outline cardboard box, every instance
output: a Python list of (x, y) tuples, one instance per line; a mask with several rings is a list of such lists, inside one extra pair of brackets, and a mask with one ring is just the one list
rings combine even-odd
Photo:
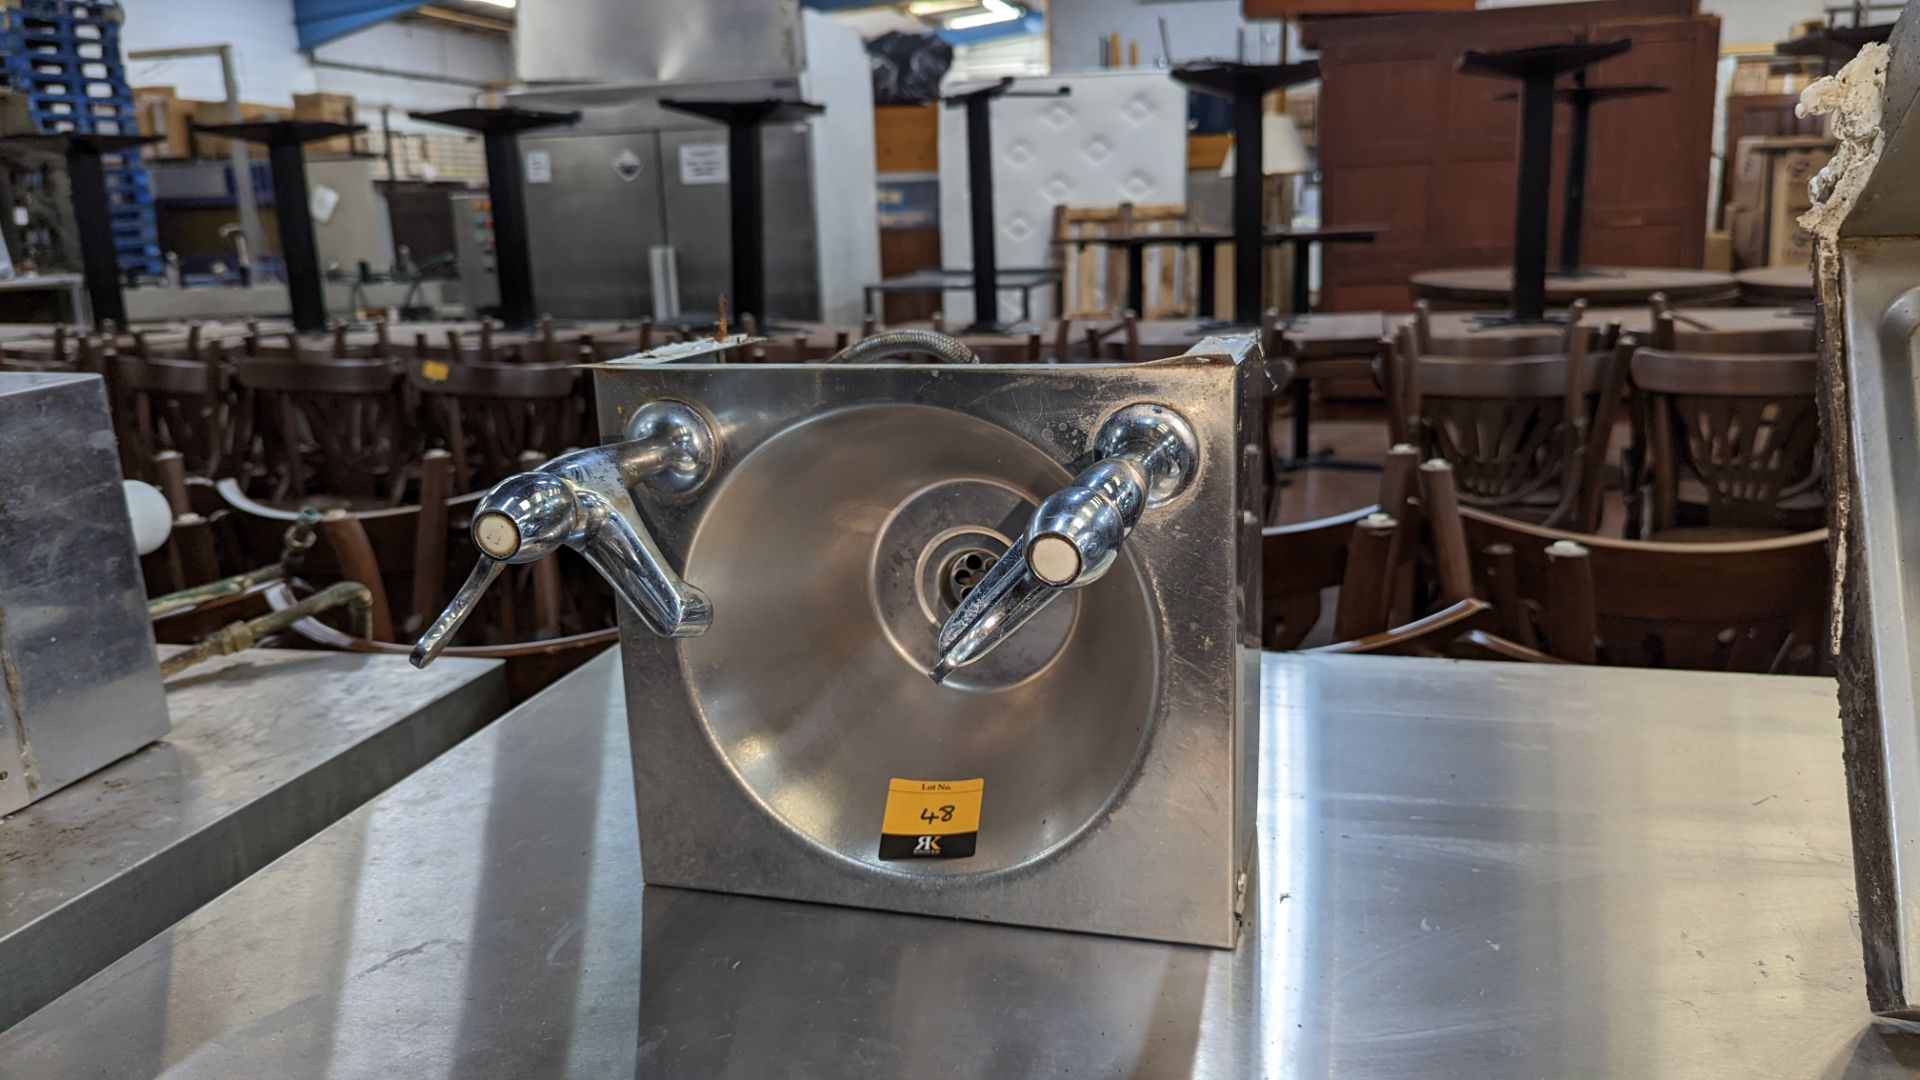
[[(353, 95), (326, 93), (293, 94), (293, 115), (295, 119), (351, 124), (356, 123), (356, 104)], [(363, 150), (364, 136), (344, 135), (308, 144), (308, 154), (351, 154)]]
[[(227, 103), (223, 101), (191, 101), (182, 99), (181, 106), (191, 108), (190, 116), (193, 126), (211, 126), (231, 122)], [(225, 158), (229, 151), (230, 140), (220, 137), (195, 133), (192, 137), (192, 156), (200, 158)], [(288, 108), (242, 102), (240, 108), (242, 122), (288, 119), (291, 113)], [(257, 143), (246, 143), (250, 156), (263, 159), (268, 156), (267, 147)]]
[(1231, 149), (1232, 139), (1231, 134), (1189, 134), (1188, 139), (1188, 171), (1219, 171)]
[(1729, 85), (1729, 96), (1797, 94), (1822, 73), (1820, 63), (1814, 60), (1787, 60), (1771, 55), (1757, 55), (1738, 58)]
[(145, 150), (145, 156), (151, 159), (184, 159), (192, 156), (192, 137), (189, 126), (192, 114), (191, 103), (181, 101), (174, 87), (137, 87), (132, 90), (137, 123), (140, 134), (165, 136), (164, 141), (153, 144)]
[(1710, 271), (1733, 272), (1732, 247), (1731, 237), (1729, 231), (1708, 231), (1705, 240), (1705, 255), (1703, 268)]
[(1734, 204), (1727, 215), (1734, 262), (1738, 269), (1806, 263), (1812, 240), (1798, 226), (1796, 218), (1812, 204), (1808, 184), (1832, 157), (1835, 142), (1822, 136), (1743, 137), (1737, 147)]
[(881, 106), (875, 107), (876, 169), (881, 174), (911, 174), (938, 173), (938, 123), (940, 106), (934, 104)]

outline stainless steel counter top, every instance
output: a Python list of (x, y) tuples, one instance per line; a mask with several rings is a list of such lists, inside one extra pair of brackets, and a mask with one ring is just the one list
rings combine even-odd
[(166, 701), (173, 723), (171, 734), (0, 821), (0, 1025), (11, 1024), (90, 976), (499, 716), (506, 704), (504, 670), (498, 661), (464, 660), (420, 674), (401, 657), (261, 649), (214, 660), (168, 679)]
[(10, 1080), (94, 1075), (196, 1077), (905, 1077), (1533, 1077), (1844, 1078), (1920, 1075), (1920, 1051), (1872, 1030), (1863, 991), (1831, 681), (1347, 657), (1267, 656), (1261, 849), (1255, 931), (1231, 952), (641, 887), (615, 658), (602, 657), (0, 1037), (0, 1068)]

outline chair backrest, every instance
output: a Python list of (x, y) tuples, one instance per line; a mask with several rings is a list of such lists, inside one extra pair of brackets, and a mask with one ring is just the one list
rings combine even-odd
[[(481, 491), (435, 499), (431, 505), (406, 505), (351, 513), (351, 528), (322, 520), (320, 543), (307, 555), (299, 576), (320, 586), (351, 577), (375, 590), (377, 604), (386, 608), (394, 634), (385, 641), (411, 641), (439, 612), (478, 560), (467, 529)], [(610, 588), (577, 554), (567, 549), (535, 566), (511, 568), (487, 593), (458, 638), (464, 644), (494, 644), (552, 638), (612, 625), (615, 610)], [(216, 487), (230, 514), (226, 522), (256, 566), (276, 559), (282, 535), (298, 513), (253, 502), (229, 479)], [(444, 454), (435, 450), (422, 458), (423, 488), (432, 497), (446, 491), (450, 470)], [(442, 483), (431, 482), (437, 469)]]
[(385, 360), (308, 361), (246, 356), (235, 365), (235, 375), (242, 388), (246, 430), (262, 439), (273, 499), (323, 494), (347, 498), (369, 498), (382, 494), (391, 502), (399, 499), (413, 431), (404, 414), (400, 373)]
[[(1063, 273), (1059, 290), (1063, 310), (1054, 314), (1070, 319), (1111, 319), (1121, 315), (1126, 291), (1126, 257), (1121, 247), (1077, 242), (1097, 238), (1130, 236), (1145, 230), (1164, 231), (1177, 228), (1187, 219), (1184, 206), (1122, 204), (1110, 207), (1056, 207), (1054, 212), (1052, 258)], [(1147, 255), (1147, 299), (1150, 310), (1155, 303), (1154, 290), (1160, 260), (1180, 261), (1178, 248), (1166, 247), (1157, 252), (1151, 247)]]
[(1413, 429), (1423, 456), (1443, 458), (1454, 466), (1461, 498), (1470, 505), (1492, 508), (1519, 508), (1547, 492), (1572, 483), (1581, 439), (1566, 406), (1568, 360), (1558, 356), (1532, 356), (1501, 360), (1417, 359), (1410, 366), (1420, 395)]
[(1417, 451), (1402, 444), (1389, 450), (1383, 467), (1378, 504), (1314, 521), (1263, 529), (1262, 633), (1266, 649), (1297, 649), (1321, 619), (1325, 590), (1339, 588), (1333, 627), (1335, 640), (1350, 640), (1384, 631), (1410, 615), (1411, 565), (1416, 555), (1419, 529)]
[(443, 439), (452, 454), (457, 487), (461, 490), (487, 487), (520, 470), (520, 455), (533, 450), (546, 459), (580, 444), (589, 406), (579, 368), (562, 364), (453, 363), (436, 359), (414, 359), (406, 366), (411, 386), (424, 397), (436, 423), (431, 438)]
[(1819, 415), (1815, 397), (1818, 360), (1816, 354), (1707, 354), (1638, 349), (1631, 360), (1633, 386), (1646, 398), (1648, 413), (1648, 480), (1652, 489), (1650, 527), (1656, 530), (1677, 524), (1682, 479), (1695, 479), (1705, 490), (1707, 527), (1782, 527), (1781, 502), (1786, 495), (1807, 490), (1817, 480), (1820, 458)]
[[(1824, 669), (1829, 581), (1826, 531), (1822, 530), (1766, 540), (1732, 543), (1681, 544), (1638, 541), (1564, 532), (1465, 508), (1460, 513), (1480, 573), (1487, 571), (1489, 547), (1510, 546), (1518, 593), (1536, 620), (1549, 626), (1552, 562), (1549, 547), (1568, 543), (1583, 549), (1593, 613), (1589, 632), (1597, 643), (1599, 662), (1611, 665), (1777, 673), (1810, 673)], [(1546, 634), (1548, 649), (1563, 657), (1578, 652), (1577, 644)]]
[(1369, 506), (1350, 512), (1309, 522), (1267, 528), (1263, 531), (1262, 638), (1265, 649), (1288, 650), (1298, 648), (1322, 618), (1325, 590), (1341, 586), (1346, 573), (1349, 549), (1356, 525), (1379, 510), (1379, 506)]
[(172, 450), (183, 456), (185, 472), (204, 477), (222, 476), (231, 458), (235, 428), (230, 377), (219, 362), (217, 345), (210, 361), (146, 358), (129, 354), (115, 355), (112, 378), (118, 407), (132, 414), (116, 425), (123, 428), (123, 456), (128, 458), (130, 476), (152, 479), (151, 463), (159, 453)]

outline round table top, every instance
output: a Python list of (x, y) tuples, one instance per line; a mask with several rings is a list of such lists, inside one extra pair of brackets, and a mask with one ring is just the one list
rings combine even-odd
[[(1770, 306), (1687, 308), (1673, 312), (1682, 329), (1721, 332), (1770, 330), (1785, 326), (1811, 327), (1813, 314), (1797, 308)], [(1499, 324), (1487, 325), (1476, 322), (1474, 312), (1435, 312), (1430, 319), (1430, 331), (1437, 340), (1507, 338), (1537, 339), (1548, 349), (1556, 348), (1564, 332), (1563, 326), (1535, 324), (1523, 325)], [(1582, 321), (1596, 332), (1610, 322), (1618, 322), (1624, 332), (1644, 337), (1651, 333), (1651, 311), (1645, 307), (1588, 309)], [(1411, 318), (1411, 314), (1389, 317), (1397, 324)]]
[(1812, 300), (1814, 296), (1814, 285), (1811, 267), (1803, 265), (1787, 265), (1752, 269), (1739, 272), (1735, 277), (1743, 296), (1770, 301)]
[[(1713, 271), (1664, 267), (1592, 267), (1575, 276), (1549, 272), (1546, 281), (1546, 295), (1549, 305), (1561, 306), (1581, 298), (1596, 306), (1646, 303), (1654, 293), (1664, 293), (1675, 303), (1734, 298), (1737, 290), (1734, 275)], [(1474, 267), (1420, 272), (1409, 278), (1417, 295), (1423, 299), (1480, 306), (1497, 306), (1511, 301), (1512, 271), (1510, 267)]]

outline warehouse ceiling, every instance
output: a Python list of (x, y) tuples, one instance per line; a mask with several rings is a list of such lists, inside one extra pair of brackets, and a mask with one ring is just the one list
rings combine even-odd
[[(804, 6), (836, 15), (870, 38), (889, 31), (938, 33), (955, 44), (1041, 31), (1043, 0), (899, 0), (877, 4), (869, 0), (803, 0)], [(295, 20), (302, 48), (306, 50), (391, 19), (413, 16), (460, 24), (477, 30), (510, 33), (517, 18), (519, 0), (344, 0), (295, 0)]]

